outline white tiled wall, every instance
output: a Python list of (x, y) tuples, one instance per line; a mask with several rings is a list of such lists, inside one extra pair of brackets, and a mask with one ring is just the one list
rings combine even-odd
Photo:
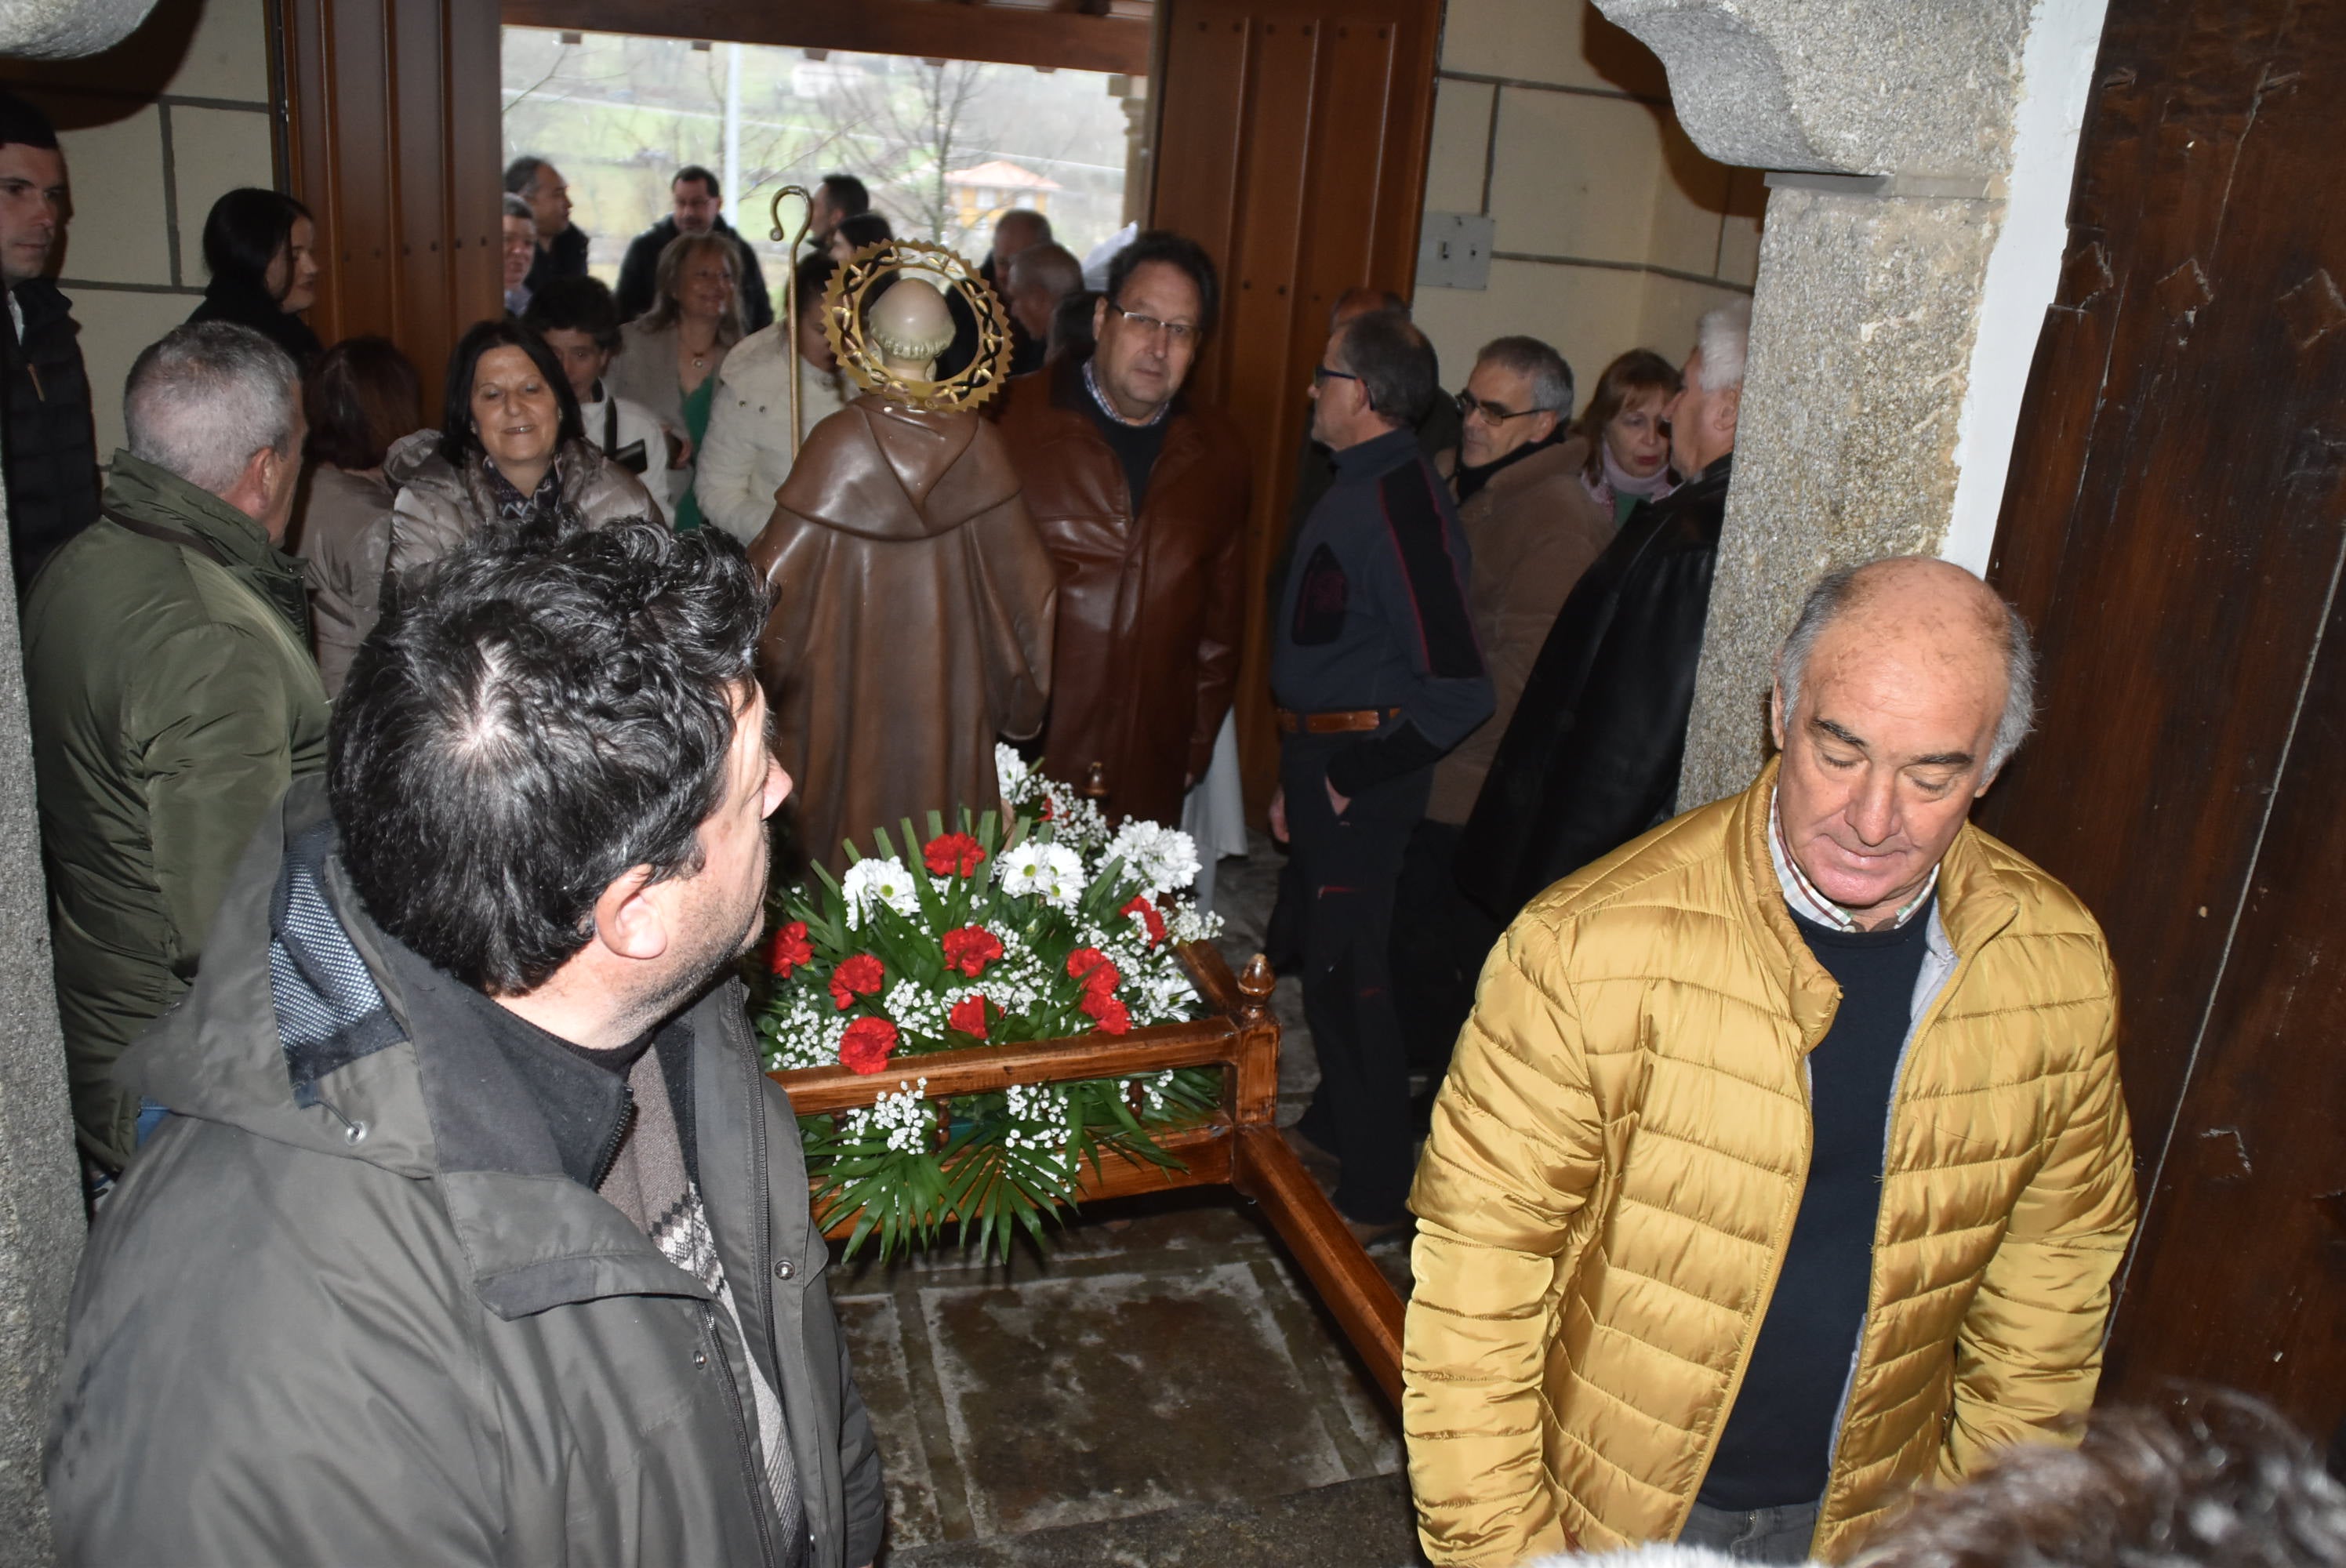
[(57, 123), (74, 204), (58, 281), (72, 300), (91, 384), (99, 456), (104, 462), (121, 443), (120, 392), (136, 354), (193, 311), (207, 281), (200, 253), (201, 227), (214, 199), (231, 188), (275, 185), (265, 0), (161, 0), (149, 18), (126, 43), (93, 59), (49, 66), (12, 60), (0, 65), (0, 77), (43, 107)]
[(1425, 202), (1429, 211), (1487, 212), (1496, 221), (1490, 286), (1483, 291), (1420, 287), (1413, 311), (1441, 353), (1445, 384), (1462, 384), (1480, 344), (1505, 332), (1527, 332), (1553, 343), (1573, 366), (1584, 399), (1605, 364), (1624, 350), (1643, 345), (1682, 360), (1701, 311), (1749, 291), (1757, 271), (1763, 190), (1758, 172), (1726, 168), (1703, 157), (1675, 122), (1660, 63), (1585, 0), (1449, 0)]

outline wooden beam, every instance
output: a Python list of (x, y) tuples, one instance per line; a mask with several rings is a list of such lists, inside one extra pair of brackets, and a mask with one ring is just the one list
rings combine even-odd
[(505, 25), (1015, 64), (1141, 76), (1148, 75), (1152, 28), (1147, 21), (1063, 11), (953, 3), (949, 0), (859, 0), (837, 5), (719, 3), (716, 0), (501, 0)]

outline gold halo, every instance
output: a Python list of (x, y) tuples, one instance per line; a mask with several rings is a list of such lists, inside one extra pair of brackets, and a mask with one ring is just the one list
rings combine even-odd
[[(916, 240), (882, 240), (860, 249), (833, 275), (824, 296), (823, 316), (826, 337), (838, 361), (862, 387), (925, 410), (974, 410), (1001, 391), (1008, 374), (1012, 346), (1001, 303), (992, 290), (960, 255), (940, 245)], [(938, 381), (917, 380), (889, 370), (863, 329), (863, 307), (874, 287), (883, 278), (909, 272), (943, 280), (944, 291), (957, 292), (971, 308), (978, 327), (978, 351), (971, 362), (956, 374)]]

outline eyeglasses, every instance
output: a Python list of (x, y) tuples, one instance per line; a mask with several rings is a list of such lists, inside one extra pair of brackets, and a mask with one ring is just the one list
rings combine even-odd
[(1362, 379), (1355, 374), (1321, 364), (1314, 364), (1312, 374), (1315, 386), (1333, 378), (1358, 382)]
[(1510, 412), (1500, 405), (1478, 398), (1469, 392), (1461, 391), (1455, 397), (1462, 417), (1470, 418), (1480, 415), (1494, 425), (1502, 425), (1508, 420), (1534, 415), (1546, 411), (1535, 408)]
[(1199, 336), (1199, 330), (1195, 324), (1167, 321), (1127, 310), (1111, 300), (1108, 307), (1146, 335), (1153, 336), (1161, 331), (1170, 347), (1186, 347), (1194, 343)]

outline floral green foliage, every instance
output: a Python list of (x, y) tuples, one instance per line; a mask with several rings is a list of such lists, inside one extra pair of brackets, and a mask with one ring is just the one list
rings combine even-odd
[(1082, 1170), (1116, 1157), (1178, 1166), (1155, 1135), (1204, 1120), (1219, 1099), (1220, 1070), (1191, 1067), (1140, 1077), (1029, 1085), (932, 1100), (918, 1059), (939, 1051), (1052, 1041), (1192, 1019), (1204, 1010), (1178, 951), (1219, 929), (1178, 894), (1197, 874), (1195, 850), (1186, 834), (1136, 821), (1110, 832), (1092, 802), (1026, 771), (1005, 748), (999, 759), (1006, 800), (1022, 812), (1004, 833), (995, 812), (948, 825), (932, 811), (925, 840), (904, 820), (899, 840), (882, 830), (840, 879), (818, 866), (819, 885), (785, 891), (753, 994), (752, 1015), (772, 1070), (838, 1065), (895, 1082), (870, 1108), (800, 1118), (821, 1221), (852, 1215), (849, 1255), (875, 1240), (882, 1256), (933, 1244), (949, 1224), (966, 1243), (1005, 1253), (1021, 1229), (1040, 1241), (1042, 1220), (1072, 1202)]

